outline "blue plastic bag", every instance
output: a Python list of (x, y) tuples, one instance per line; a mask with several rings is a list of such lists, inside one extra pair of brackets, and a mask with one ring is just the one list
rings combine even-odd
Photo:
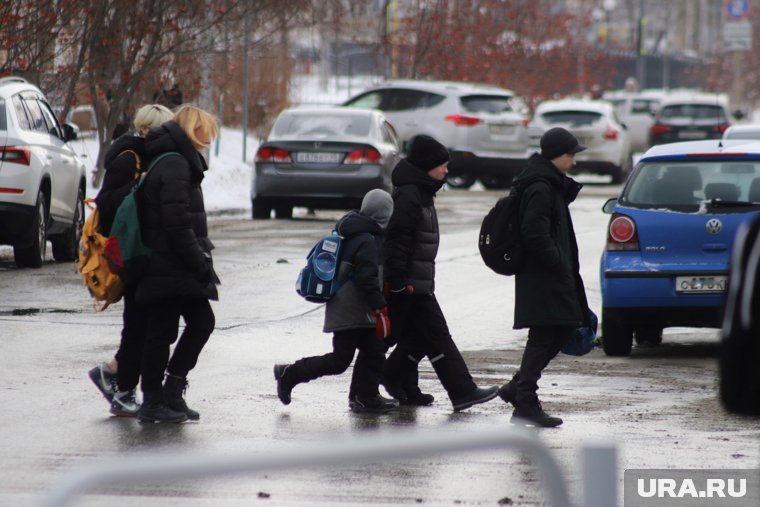
[(590, 326), (586, 327), (577, 328), (572, 338), (562, 347), (561, 352), (569, 355), (578, 356), (586, 355), (599, 345), (599, 340), (597, 339), (598, 319), (595, 313), (589, 308), (589, 314)]

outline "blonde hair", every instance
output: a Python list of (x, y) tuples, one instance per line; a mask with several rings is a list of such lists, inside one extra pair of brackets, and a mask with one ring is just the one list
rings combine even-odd
[(183, 104), (178, 108), (174, 114), (174, 119), (184, 131), (195, 147), (199, 151), (209, 147), (211, 143), (205, 143), (199, 140), (195, 133), (197, 129), (201, 130), (209, 140), (216, 138), (219, 132), (218, 122), (214, 116), (202, 109), (196, 106), (187, 104)]
[(140, 135), (143, 128), (148, 129), (157, 127), (167, 121), (171, 120), (173, 116), (173, 112), (161, 104), (147, 104), (138, 109), (135, 115), (133, 123), (136, 130)]

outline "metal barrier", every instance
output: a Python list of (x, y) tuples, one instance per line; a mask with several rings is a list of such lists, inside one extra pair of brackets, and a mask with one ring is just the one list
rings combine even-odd
[[(125, 484), (148, 480), (159, 480), (215, 476), (319, 466), (376, 462), (385, 459), (414, 458), (435, 454), (508, 448), (522, 451), (532, 455), (535, 464), (543, 473), (544, 484), (552, 507), (571, 507), (570, 497), (560, 469), (548, 448), (539, 441), (536, 431), (521, 427), (493, 427), (473, 426), (465, 429), (401, 430), (384, 433), (371, 433), (341, 441), (332, 439), (305, 444), (297, 449), (284, 449), (266, 454), (246, 452), (239, 453), (157, 454), (139, 456), (133, 455), (91, 465), (65, 478), (45, 498), (40, 507), (63, 507), (70, 504), (74, 497), (90, 488), (106, 484)], [(583, 500), (574, 504), (586, 507), (609, 507), (617, 504), (616, 449), (610, 444), (585, 445), (581, 446), (579, 470), (583, 480)]]

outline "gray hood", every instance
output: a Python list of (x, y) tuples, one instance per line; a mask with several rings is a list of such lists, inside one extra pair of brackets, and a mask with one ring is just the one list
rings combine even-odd
[(370, 191), (364, 196), (361, 207), (361, 213), (376, 222), (382, 229), (386, 229), (393, 211), (393, 199), (389, 193), (381, 189), (375, 189)]

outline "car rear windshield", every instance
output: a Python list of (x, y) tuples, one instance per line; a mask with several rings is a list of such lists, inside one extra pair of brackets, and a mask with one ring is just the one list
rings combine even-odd
[(370, 129), (370, 117), (366, 115), (331, 115), (326, 112), (320, 115), (308, 114), (284, 114), (274, 123), (272, 134), (278, 137), (310, 136), (319, 137), (354, 136), (365, 137), (369, 135)]
[(676, 105), (668, 105), (663, 107), (660, 114), (661, 119), (689, 118), (694, 119), (701, 119), (703, 120), (712, 119), (718, 122), (724, 122), (726, 118), (724, 110), (721, 106), (708, 104), (680, 104)]
[(546, 122), (552, 124), (560, 123), (572, 126), (586, 126), (591, 125), (603, 117), (600, 113), (589, 111), (557, 111), (553, 112), (548, 112), (541, 115)]
[(5, 107), (5, 103), (4, 99), (0, 99), (0, 130), (4, 130), (3, 131), (7, 130), (7, 120)]
[(511, 96), (481, 95), (469, 95), (460, 97), (460, 102), (464, 110), (471, 113), (489, 113), (496, 114), (504, 112), (514, 112), (511, 102)]
[(652, 208), (681, 209), (688, 208), (694, 211), (700, 207), (701, 203), (716, 200), (727, 202), (749, 202), (760, 203), (760, 161), (738, 161), (698, 160), (685, 162), (656, 162), (644, 163), (631, 176), (621, 200), (625, 204), (641, 207)]

